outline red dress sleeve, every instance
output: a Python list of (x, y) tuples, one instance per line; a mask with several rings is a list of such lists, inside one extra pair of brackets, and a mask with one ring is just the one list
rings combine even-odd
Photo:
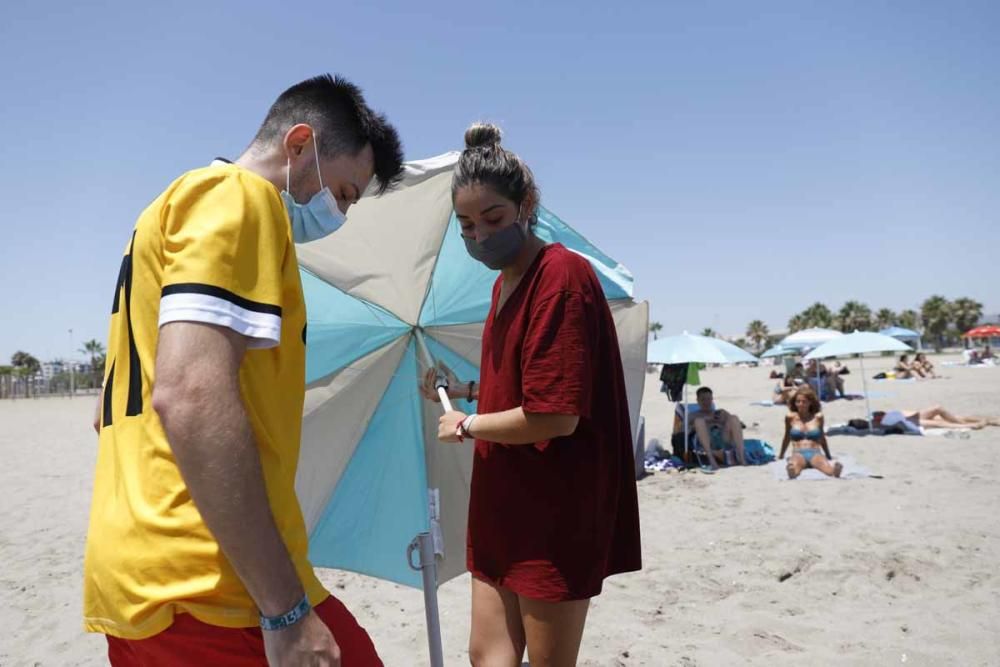
[(592, 361), (587, 349), (588, 332), (594, 319), (592, 305), (584, 295), (578, 292), (563, 290), (550, 295), (534, 305), (525, 336), (521, 360), (522, 390), (522, 408), (528, 413), (575, 415), (585, 419), (590, 417), (592, 389)]

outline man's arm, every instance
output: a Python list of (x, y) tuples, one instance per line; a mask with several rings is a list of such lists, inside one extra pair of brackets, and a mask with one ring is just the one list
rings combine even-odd
[(262, 613), (271, 617), (291, 610), (304, 596), (303, 588), (271, 512), (254, 435), (243, 404), (239, 384), (239, 367), (248, 343), (245, 337), (227, 328), (191, 322), (175, 322), (161, 326), (152, 403), (161, 420), (181, 474), (202, 517)]

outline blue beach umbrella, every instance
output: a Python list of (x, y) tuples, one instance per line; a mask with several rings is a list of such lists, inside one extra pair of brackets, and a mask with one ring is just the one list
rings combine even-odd
[[(296, 247), (307, 306), (307, 385), (297, 489), (310, 538), (310, 557), (314, 565), (354, 571), (424, 590), (432, 665), (441, 665), (441, 645), (436, 603), (436, 586), (465, 572), (465, 537), (472, 458), (471, 445), (446, 445), (436, 441), (439, 408), (420, 397), (421, 370), (443, 360), (462, 379), (478, 378), (481, 336), (497, 274), (468, 257), (451, 204), (450, 184), (458, 153), (451, 153), (407, 165), (404, 181), (397, 189), (380, 197), (366, 197), (352, 208), (345, 227), (329, 238)], [(644, 380), (649, 307), (632, 299), (632, 275), (549, 211), (540, 208), (535, 233), (548, 242), (558, 242), (588, 259), (598, 276), (614, 315), (621, 347), (634, 433)], [(460, 400), (455, 408), (469, 412), (476, 407)]]
[(871, 425), (870, 401), (867, 389), (867, 380), (863, 363), (863, 354), (868, 353), (881, 352), (912, 351), (909, 346), (895, 338), (878, 333), (857, 331), (853, 333), (834, 338), (816, 348), (804, 357), (807, 360), (858, 355), (860, 366), (866, 404), (867, 417)]
[(919, 332), (897, 326), (893, 326), (881, 330), (877, 333), (895, 338), (895, 339), (907, 342), (912, 342), (916, 344), (916, 349), (921, 349), (921, 335)]
[[(757, 362), (758, 359), (741, 348), (718, 338), (691, 334), (685, 333), (656, 340), (649, 344), (647, 350), (647, 362), (665, 364), (694, 363), (707, 363), (726, 364), (750, 362)], [(685, 381), (683, 393), (684, 411), (684, 434), (688, 433), (687, 385)]]

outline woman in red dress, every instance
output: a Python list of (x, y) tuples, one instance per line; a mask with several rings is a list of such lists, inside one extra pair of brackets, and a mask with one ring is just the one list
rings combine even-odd
[[(532, 232), (540, 197), (531, 172), (518, 156), (500, 146), (500, 131), (493, 125), (475, 125), (466, 132), (466, 148), (457, 163), (452, 189), (453, 204), (469, 254), (499, 273), (483, 335), (479, 382), (451, 378), (450, 391), (455, 398), (478, 398), (478, 414), (447, 413), (440, 419), (439, 438), (447, 443), (475, 440), (468, 528), (467, 561), (472, 577), (472, 622), (470, 654), (473, 665), (520, 665), (526, 647), (531, 665), (575, 665), (590, 599), (601, 592), (604, 577), (641, 568), (638, 513), (629, 412), (615, 325), (599, 282), (588, 261), (559, 244), (547, 245)], [(422, 388), (426, 397), (434, 398), (435, 369), (429, 369)]]

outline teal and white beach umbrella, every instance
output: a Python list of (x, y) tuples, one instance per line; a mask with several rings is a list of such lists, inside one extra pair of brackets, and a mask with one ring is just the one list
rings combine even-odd
[[(451, 204), (451, 178), (459, 153), (451, 153), (407, 165), (405, 180), (397, 189), (380, 197), (366, 197), (353, 207), (343, 228), (328, 238), (296, 247), (307, 306), (307, 384), (297, 488), (310, 539), (310, 558), (314, 565), (353, 571), (425, 590), (432, 664), (441, 661), (435, 586), (465, 572), (465, 538), (472, 458), (472, 445), (442, 445), (436, 437), (440, 407), (425, 401), (418, 392), (423, 368), (442, 360), (462, 379), (477, 379), (482, 332), (497, 274), (468, 257)], [(632, 299), (632, 275), (550, 212), (540, 208), (535, 233), (546, 241), (559, 242), (588, 259), (597, 273), (614, 315), (624, 363), (633, 434), (637, 425), (645, 370), (648, 306)], [(474, 412), (475, 406), (459, 401), (455, 409)]]

